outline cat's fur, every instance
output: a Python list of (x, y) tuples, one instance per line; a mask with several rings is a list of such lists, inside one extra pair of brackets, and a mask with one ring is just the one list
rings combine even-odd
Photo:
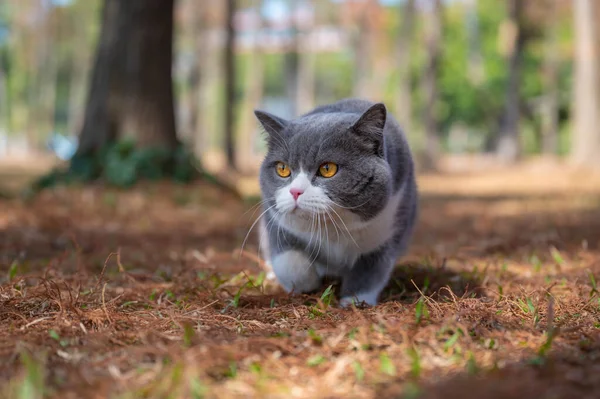
[[(397, 121), (388, 114), (384, 104), (355, 99), (345, 99), (329, 105), (320, 106), (296, 119), (289, 121), (262, 111), (254, 111), (267, 134), (268, 150), (260, 171), (260, 183), (264, 204), (260, 230), (263, 257), (270, 263), (279, 282), (287, 292), (304, 293), (313, 292), (321, 287), (323, 276), (341, 278), (341, 305), (347, 305), (353, 301), (375, 305), (382, 290), (386, 286), (396, 261), (408, 245), (417, 216), (417, 189), (412, 158), (407, 141)], [(335, 162), (339, 169), (332, 178), (324, 178), (316, 173), (323, 162)], [(288, 164), (292, 175), (283, 179), (276, 172), (277, 161)], [(290, 188), (305, 190), (296, 202), (290, 192)]]

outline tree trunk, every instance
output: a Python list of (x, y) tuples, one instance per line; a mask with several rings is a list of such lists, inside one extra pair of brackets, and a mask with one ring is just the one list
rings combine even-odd
[(35, 62), (32, 66), (32, 80), (29, 89), (29, 97), (30, 101), (28, 105), (32, 111), (28, 116), (27, 127), (27, 144), (35, 146), (40, 145), (43, 135), (54, 130), (54, 106), (58, 65), (58, 61), (57, 57), (52, 50), (56, 42), (54, 26), (55, 28), (56, 13), (49, 12), (45, 17), (40, 24), (37, 25), (35, 35), (37, 36), (34, 47), (35, 55)]
[(0, 130), (5, 129), (6, 134), (12, 130), (11, 122), (11, 108), (10, 110), (11, 101), (9, 87), (8, 62), (8, 51), (4, 48), (0, 48), (0, 117), (4, 122), (4, 126), (0, 126)]
[(302, 26), (299, 38), (298, 36), (299, 64), (297, 82), (297, 113), (300, 114), (310, 111), (314, 107), (315, 95), (315, 52), (311, 50), (310, 42), (312, 25)]
[(396, 114), (401, 124), (406, 132), (412, 132), (413, 123), (412, 116), (412, 95), (410, 65), (412, 57), (412, 44), (414, 40), (414, 36), (415, 0), (407, 0), (406, 4), (400, 7), (401, 17), (402, 22), (397, 43), (397, 62), (399, 74), (399, 82), (398, 97), (396, 101)]
[[(285, 82), (286, 96), (289, 103), (289, 116), (292, 117), (308, 111), (314, 106), (314, 54), (309, 47), (307, 40), (310, 36), (310, 30), (299, 26), (300, 11), (298, 7), (298, 2), (294, 0), (288, 0), (287, 4), (290, 16), (291, 32), (291, 38), (290, 45), (285, 56)], [(301, 4), (308, 4), (305, 1)]]
[(558, 136), (559, 122), (558, 118), (559, 104), (558, 75), (559, 62), (558, 45), (558, 34), (557, 30), (558, 18), (558, 0), (551, 0), (549, 14), (546, 24), (546, 35), (545, 52), (543, 74), (543, 80), (545, 91), (542, 106), (542, 152), (545, 154), (556, 154), (558, 150)]
[(438, 99), (438, 89), (437, 85), (440, 59), (441, 57), (441, 40), (443, 21), (443, 6), (441, 0), (433, 0), (433, 7), (428, 13), (428, 32), (426, 41), (427, 57), (427, 61), (423, 78), (423, 88), (425, 99), (424, 119), (426, 140), (424, 156), (422, 160), (422, 166), (423, 170), (432, 170), (436, 168), (437, 164), (437, 158), (440, 151), (438, 119), (436, 113), (436, 107)]
[(355, 33), (354, 44), (354, 83), (353, 92), (355, 97), (368, 99), (369, 93), (369, 79), (370, 63), (371, 31), (368, 8), (370, 5), (368, 1), (366, 5), (363, 8), (363, 12), (359, 14), (358, 28)]
[(224, 66), (225, 68), (225, 100), (224, 141), (227, 162), (230, 167), (236, 169), (236, 161), (234, 131), (234, 121), (236, 101), (235, 96), (235, 87), (236, 79), (234, 58), (235, 46), (235, 36), (234, 17), (236, 6), (236, 0), (227, 0), (226, 7), (226, 37)]
[(71, 64), (71, 77), (69, 85), (68, 112), (68, 124), (67, 131), (69, 135), (75, 134), (81, 131), (83, 125), (85, 106), (84, 108), (88, 85), (87, 80), (93, 55), (89, 48), (89, 38), (86, 32), (87, 28), (86, 21), (91, 14), (86, 8), (82, 7), (74, 10), (70, 14), (70, 21), (74, 34), (72, 49)]
[[(82, 61), (84, 58), (76, 54), (73, 58), (71, 68), (72, 73), (69, 88), (69, 108), (68, 112), (69, 116), (68, 123), (68, 133), (69, 135), (79, 131), (82, 127), (83, 115), (83, 110), (82, 103), (85, 98), (85, 92), (87, 67)], [(81, 51), (79, 45), (74, 52), (77, 52)]]
[(571, 157), (575, 164), (598, 164), (600, 145), (600, 75), (600, 30), (596, 22), (600, 16), (600, 5), (594, 0), (575, 0), (574, 7), (575, 43), (575, 76), (573, 104), (574, 113), (573, 132), (573, 139)]
[(206, 45), (204, 38), (204, 29), (206, 17), (205, 5), (195, 1), (189, 2), (194, 6), (190, 9), (194, 16), (191, 20), (191, 25), (189, 29), (192, 40), (194, 51), (193, 60), (188, 78), (189, 92), (189, 109), (190, 113), (187, 134), (196, 155), (198, 155), (205, 150), (204, 146), (203, 109), (204, 111), (203, 82), (205, 78), (202, 73), (202, 67), (203, 61), (207, 54)]
[(78, 150), (78, 155), (94, 153), (107, 143), (126, 137), (132, 138), (138, 147), (149, 147), (174, 148), (177, 144), (171, 69), (173, 46), (173, 26), (174, 0), (105, 0), (102, 16), (102, 29), (98, 44)]
[(246, 88), (243, 103), (240, 108), (240, 127), (238, 130), (240, 134), (239, 141), (239, 146), (243, 151), (243, 155), (240, 159), (241, 168), (244, 172), (253, 173), (257, 172), (252, 168), (257, 165), (254, 152), (257, 127), (253, 111), (258, 107), (262, 99), (264, 91), (264, 55), (262, 49), (261, 34), (264, 24), (260, 11), (260, 1), (258, 1), (256, 12), (259, 23), (253, 37), (253, 51), (245, 73), (245, 82)]
[(299, 44), (298, 31), (296, 23), (296, 18), (297, 12), (295, 0), (287, 0), (287, 9), (289, 14), (291, 27), (290, 32), (291, 38), (289, 47), (285, 55), (284, 64), (284, 72), (286, 97), (289, 104), (289, 116), (292, 117), (298, 116), (299, 111), (298, 96), (299, 89), (298, 85), (299, 67)]
[(485, 80), (485, 73), (482, 52), (481, 54), (481, 49), (479, 21), (477, 5), (478, 0), (466, 0), (466, 26), (469, 45), (468, 46), (468, 66), (467, 73), (471, 82), (476, 85), (480, 85)]
[(525, 46), (527, 38), (522, 25), (523, 13), (524, 4), (522, 0), (508, 0), (509, 14), (509, 23), (512, 28), (514, 33), (513, 40), (510, 47), (508, 67), (508, 81), (506, 89), (504, 110), (501, 117), (496, 152), (500, 160), (507, 162), (514, 162), (518, 160), (521, 154), (519, 138), (520, 107), (521, 99), (520, 93), (521, 73)]

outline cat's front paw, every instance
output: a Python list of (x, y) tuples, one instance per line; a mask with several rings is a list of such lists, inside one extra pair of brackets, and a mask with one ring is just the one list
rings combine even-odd
[(276, 280), (276, 276), (273, 270), (273, 267), (270, 261), (266, 261), (265, 263), (266, 269), (266, 276), (265, 276), (268, 281), (274, 281)]
[(288, 250), (274, 257), (272, 262), (273, 270), (279, 282), (288, 293), (310, 293), (320, 288), (322, 282), (321, 278), (318, 274), (315, 265), (310, 260), (304, 252), (293, 250)]

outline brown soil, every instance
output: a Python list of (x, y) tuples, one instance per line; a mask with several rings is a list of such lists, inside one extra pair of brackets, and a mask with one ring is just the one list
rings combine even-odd
[(380, 305), (374, 308), (342, 310), (327, 296), (290, 297), (268, 280), (256, 258), (256, 239), (252, 234), (241, 256), (240, 246), (256, 214), (251, 205), (209, 185), (182, 186), (171, 184), (141, 185), (128, 193), (100, 187), (55, 189), (27, 202), (0, 199), (0, 397), (104, 398), (108, 397), (207, 398), (255, 397), (290, 398), (373, 398), (378, 397), (439, 398), (596, 398), (600, 389), (600, 297), (596, 286), (600, 273), (600, 178), (586, 174), (555, 169), (521, 169), (473, 174), (423, 176), (419, 179), (422, 192), (420, 223), (409, 254), (402, 259)]

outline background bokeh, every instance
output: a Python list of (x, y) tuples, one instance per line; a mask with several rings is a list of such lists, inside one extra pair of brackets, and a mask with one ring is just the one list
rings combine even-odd
[[(265, 148), (252, 111), (258, 107), (290, 118), (318, 105), (353, 95), (384, 102), (405, 127), (421, 168), (435, 168), (444, 155), (485, 154), (509, 163), (531, 155), (569, 156), (573, 161), (593, 163), (600, 144), (596, 126), (600, 87), (598, 75), (598, 5), (592, 0), (499, 1), (495, 0), (238, 0), (174, 1), (174, 46), (172, 58), (176, 132), (180, 140), (208, 167), (219, 168), (227, 161), (243, 172), (254, 173)], [(46, 152), (65, 160), (73, 155), (83, 126), (93, 66), (101, 31), (103, 2), (98, 0), (10, 0), (0, 3), (0, 159)], [(235, 159), (227, 159), (223, 137), (228, 128), (235, 153)], [(233, 69), (225, 66), (227, 51), (233, 54)], [(227, 96), (230, 81), (233, 95)], [(227, 29), (229, 19), (233, 30)]]

